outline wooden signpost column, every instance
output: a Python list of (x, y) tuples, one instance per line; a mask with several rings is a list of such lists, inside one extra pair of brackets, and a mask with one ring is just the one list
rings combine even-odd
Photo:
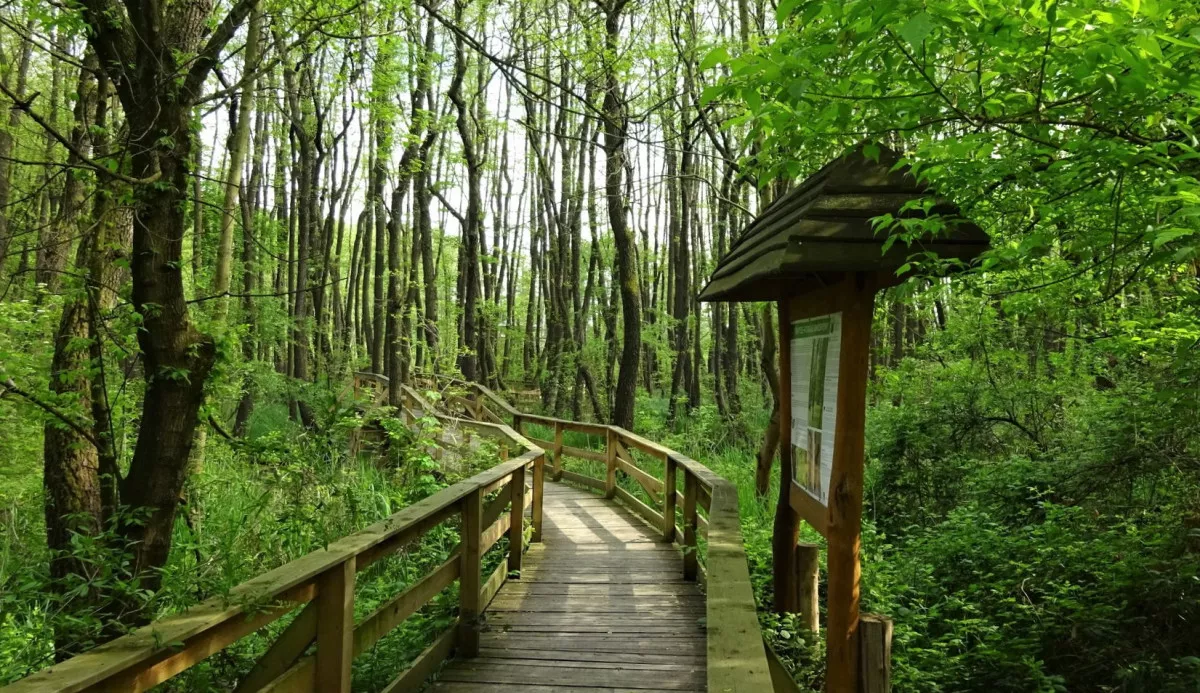
[[(858, 640), (860, 570), (859, 557), (862, 502), (865, 412), (871, 328), (875, 292), (891, 278), (872, 272), (846, 273), (840, 280), (798, 296), (780, 299), (781, 495), (774, 534), (776, 607), (780, 611), (800, 612), (801, 589), (795, 556), (800, 518), (806, 521), (827, 538), (827, 582), (826, 625), (827, 657), (826, 690), (832, 693), (855, 693), (859, 686)], [(826, 506), (812, 496), (797, 480), (799, 471), (793, 458), (792, 363), (792, 322), (834, 314), (840, 315), (837, 385), (831, 471)]]
[[(797, 560), (799, 523), (802, 519), (827, 539), (827, 692), (859, 693), (860, 678), (871, 683), (872, 675), (859, 675), (859, 550), (862, 501), (865, 404), (874, 295), (878, 290), (896, 284), (914, 252), (969, 263), (989, 247), (988, 235), (913, 173), (899, 152), (869, 140), (852, 147), (765, 208), (740, 235), (720, 261), (699, 297), (701, 301), (778, 301), (780, 319), (780, 431), (781, 485), (773, 537), (775, 609), (804, 615), (804, 603), (812, 607), (812, 551), (806, 551), (806, 561)], [(937, 229), (907, 243), (888, 242), (888, 227), (877, 223), (881, 218), (910, 219), (939, 216)], [(867, 671), (886, 671), (886, 645), (868, 648)], [(873, 633), (886, 641), (888, 631), (869, 620)], [(808, 391), (793, 394), (793, 378)], [(807, 585), (800, 586), (800, 573), (807, 574)]]
[(779, 437), (780, 471), (780, 495), (777, 503), (772, 536), (774, 608), (778, 613), (796, 613), (799, 609), (799, 600), (796, 582), (795, 557), (800, 518), (790, 499), (795, 475), (792, 457), (791, 434), (792, 425), (791, 408), (791, 364), (789, 344), (791, 331), (788, 298), (779, 300), (779, 400), (780, 404)]
[(842, 289), (842, 331), (834, 454), (826, 528), (827, 545), (827, 691), (858, 691), (858, 644), (856, 636), (859, 617), (860, 566), (859, 557), (862, 510), (866, 389), (869, 370), (870, 335), (875, 287), (872, 276), (860, 274), (848, 279)]

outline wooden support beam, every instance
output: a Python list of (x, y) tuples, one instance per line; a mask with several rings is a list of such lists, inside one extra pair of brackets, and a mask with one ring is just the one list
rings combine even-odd
[(601, 462), (606, 462), (606, 453), (595, 451), (588, 449), (565, 445), (562, 445), (562, 452), (564, 456), (574, 457), (585, 460)]
[(623, 488), (615, 487), (615, 497), (623, 502), (628, 508), (641, 517), (652, 527), (660, 529), (664, 521), (663, 516), (655, 510), (638, 499)]
[(545, 454), (537, 456), (533, 463), (533, 477), (532, 500), (531, 517), (532, 531), (531, 542), (538, 543), (542, 542), (543, 516)]
[(524, 524), (525, 494), (526, 490), (525, 481), (525, 468), (521, 467), (514, 471), (509, 488), (511, 492), (511, 508), (510, 513), (508, 571), (521, 571), (524, 544)]
[(249, 673), (240, 682), (234, 693), (244, 693), (259, 690), (288, 670), (305, 652), (316, 636), (318, 601), (308, 603), (296, 618), (289, 624), (268, 649), (257, 661)]
[(796, 585), (798, 592), (796, 600), (798, 605), (801, 625), (814, 634), (819, 632), (819, 596), (818, 592), (819, 572), (819, 546), (815, 544), (802, 542), (797, 545), (796, 555)]
[(564, 471), (562, 475), (562, 480), (574, 483), (594, 489), (602, 493), (605, 493), (605, 481), (569, 471)]
[(354, 656), (363, 653), (402, 622), (430, 601), (458, 578), (461, 566), (460, 557), (453, 555), (442, 565), (378, 608), (354, 630)]
[(773, 690), (761, 635), (740, 526), (737, 489), (729, 482), (722, 480), (711, 488), (713, 502), (707, 554), (706, 626), (707, 636), (707, 690), (714, 693), (754, 693)]
[(355, 559), (349, 558), (325, 572), (318, 578), (317, 615), (316, 689), (333, 693), (350, 693), (353, 654)]
[(402, 672), (384, 689), (382, 693), (406, 693), (410, 691), (420, 690), (426, 679), (436, 671), (441, 663), (451, 656), (456, 641), (457, 623), (436, 638), (434, 642), (428, 647), (410, 664), (409, 668)]
[(832, 472), (829, 485), (829, 520), (827, 526), (827, 665), (826, 690), (832, 692), (857, 690), (859, 675), (859, 654), (856, 635), (859, 618), (859, 595), (861, 571), (859, 559), (863, 486), (863, 469), (866, 391), (869, 372), (870, 334), (873, 315), (874, 282), (860, 274), (845, 282), (842, 310), (841, 351), (838, 364), (837, 421), (834, 433)]
[(617, 452), (617, 448), (616, 433), (611, 429), (606, 429), (606, 474), (604, 490), (605, 497), (610, 499), (615, 496), (616, 486)]
[(563, 469), (562, 465), (563, 445), (563, 423), (556, 421), (554, 424), (555, 437), (553, 447), (553, 478), (561, 481)]
[(858, 631), (860, 668), (859, 693), (891, 693), (891, 648), (893, 629), (893, 623), (888, 617), (876, 614), (864, 614), (860, 616)]
[(799, 529), (799, 516), (793, 508), (790, 496), (795, 474), (791, 444), (792, 412), (792, 388), (789, 302), (781, 299), (778, 303), (778, 341), (780, 421), (779, 426), (780, 487), (773, 526), (772, 541), (774, 610), (779, 613), (796, 612), (798, 607), (794, 600), (797, 591), (794, 583), (795, 550)]
[(675, 538), (677, 470), (677, 466), (673, 456), (668, 456), (665, 463), (665, 474), (663, 500), (663, 522), (662, 526), (663, 540), (668, 543), (673, 542)]
[[(479, 550), (481, 556), (487, 553), (503, 537), (507, 534), (509, 530), (510, 514), (505, 513), (500, 516), (492, 523), (485, 528), (481, 535)], [(508, 497), (503, 498), (507, 506)]]
[(692, 473), (685, 473), (684, 488), (683, 526), (684, 532), (683, 550), (684, 576), (685, 580), (695, 580), (697, 576), (698, 557), (697, 552), (697, 503), (699, 488), (699, 481)]
[(618, 457), (615, 459), (616, 467), (634, 479), (647, 493), (653, 500), (657, 504), (663, 491), (663, 481), (656, 478), (628, 461)]
[[(492, 525), (503, 513), (509, 503), (511, 495), (508, 480), (504, 480), (504, 485), (499, 489), (500, 493), (489, 501), (485, 503), (481, 522), (481, 526), (488, 527)], [(486, 496), (488, 492), (481, 492), (481, 496)]]
[(482, 609), (480, 603), (481, 571), (482, 496), (477, 489), (464, 498), (460, 544), (462, 548), (460, 578), (460, 619), (457, 644), (458, 652), (465, 657), (474, 657), (478, 655), (480, 626), (479, 621)]
[(508, 572), (506, 563), (499, 563), (485, 582), (484, 580), (480, 589), (479, 601), (481, 612), (487, 608), (506, 581)]

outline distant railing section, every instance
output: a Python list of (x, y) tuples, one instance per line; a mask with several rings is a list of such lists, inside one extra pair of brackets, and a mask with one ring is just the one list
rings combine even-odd
[[(517, 456), (436, 493), (356, 533), (239, 585), (227, 595), (216, 597), (32, 675), (3, 689), (5, 693), (36, 691), (144, 691), (180, 673), (244, 637), (288, 615), (297, 614), (237, 686), (235, 691), (292, 691), (349, 692), (353, 660), (457, 581), (460, 595), (458, 619), (385, 688), (388, 692), (415, 691), (453, 650), (470, 657), (479, 651), (479, 617), (512, 571), (520, 571), (525, 540), (525, 512), (530, 511), (531, 541), (541, 541), (544, 451), (508, 426), (473, 421), (459, 422), (501, 442), (504, 458), (510, 446), (522, 452)], [(448, 559), (356, 623), (354, 617), (356, 575), (375, 562), (407, 548), (436, 526), (457, 519), (461, 540)], [(489, 575), (482, 575), (482, 557), (506, 535), (509, 540), (507, 558)], [(387, 385), (376, 376), (362, 380)]]
[[(449, 377), (423, 375), (424, 382), (433, 389), (446, 391), (448, 404), (458, 407), (465, 417), (500, 423), (507, 419), (520, 434), (528, 423), (553, 431), (553, 439), (528, 438), (551, 454), (553, 479), (565, 479), (619, 499), (653, 525), (661, 527), (665, 537), (672, 532), (665, 519), (681, 511), (682, 526), (677, 525), (669, 538), (684, 549), (684, 575), (709, 583), (709, 620), (709, 638), (710, 692), (726, 682), (714, 673), (714, 665), (719, 668), (724, 647), (719, 631), (730, 624), (721, 611), (722, 604), (711, 596), (736, 594), (741, 581), (735, 564), (746, 564), (738, 520), (736, 488), (694, 460), (622, 428), (523, 413), (485, 386)], [(858, 693), (887, 693), (891, 688), (891, 645), (893, 625), (891, 619), (881, 614), (861, 614), (857, 628), (859, 681)], [(819, 627), (818, 595), (820, 550), (817, 544), (800, 543), (796, 553), (797, 588), (800, 592), (800, 625), (815, 633)], [(794, 693), (795, 685), (776, 656), (766, 648), (776, 693)], [(604, 479), (563, 469), (563, 458), (605, 464)], [(564, 444), (564, 432), (604, 437), (604, 450), (587, 449)], [(632, 451), (644, 453), (665, 463), (659, 478), (636, 463)], [(651, 501), (649, 505), (617, 484), (617, 471), (634, 480)], [(708, 537), (708, 571), (696, 552), (696, 535)], [(724, 607), (753, 605), (752, 593), (747, 592)], [(663, 494), (674, 482), (683, 484), (683, 493)], [(743, 613), (738, 623), (747, 628), (750, 622)], [(795, 505), (798, 486), (793, 485), (791, 501)], [(718, 575), (713, 582), (714, 550)], [(696, 512), (700, 507), (709, 517)], [(455, 388), (464, 395), (451, 394)]]
[[(527, 438), (551, 454), (551, 476), (591, 488), (610, 498), (616, 498), (660, 531), (664, 540), (681, 546), (684, 578), (706, 582), (707, 681), (709, 692), (772, 690), (772, 679), (759, 625), (741, 531), (736, 487), (695, 460), (623, 428), (611, 425), (579, 422), (521, 412), (483, 385), (438, 376), (437, 380), (454, 385), (465, 394), (451, 394), (444, 398), (449, 406), (460, 408), (466, 417), (496, 424), (509, 423), (519, 435), (531, 423), (553, 431), (553, 439)], [(569, 432), (604, 438), (604, 451), (567, 445), (563, 438)], [(603, 476), (585, 474), (564, 469), (563, 460), (568, 457), (602, 466)], [(635, 450), (662, 463), (662, 478), (636, 464)], [(644, 502), (618, 483), (618, 471), (645, 491), (650, 503)], [(703, 534), (706, 539), (706, 560), (702, 563), (697, 540)]]

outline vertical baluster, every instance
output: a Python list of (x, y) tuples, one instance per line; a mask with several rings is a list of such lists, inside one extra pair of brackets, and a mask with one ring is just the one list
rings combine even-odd
[(508, 567), (509, 571), (521, 571), (524, 542), (524, 527), (525, 483), (525, 467), (521, 466), (513, 472), (510, 484), (511, 496)]
[(479, 620), (481, 612), (481, 565), (482, 495), (478, 487), (463, 499), (462, 522), (460, 541), (461, 552), (459, 629), (458, 642), (458, 653), (465, 657), (475, 657), (479, 650)]
[(617, 438), (616, 432), (613, 427), (606, 428), (606, 467), (605, 490), (605, 497), (610, 499), (615, 497), (616, 485)]
[(684, 488), (683, 527), (684, 531), (684, 579), (689, 580), (696, 580), (698, 571), (697, 540), (697, 503), (699, 492), (699, 480), (689, 471), (685, 469)]
[(674, 541), (675, 536), (677, 469), (677, 464), (673, 456), (667, 455), (665, 462), (663, 517), (663, 540), (668, 543)]
[(555, 422), (555, 435), (553, 457), (553, 479), (557, 481), (562, 479), (563, 429), (561, 422)]
[(349, 693), (353, 655), (355, 559), (351, 557), (322, 574), (318, 580), (316, 676), (316, 690), (340, 693)]
[(534, 462), (533, 475), (533, 502), (531, 510), (531, 521), (533, 529), (531, 542), (542, 542), (542, 523), (543, 501), (545, 456), (544, 454), (537, 457)]

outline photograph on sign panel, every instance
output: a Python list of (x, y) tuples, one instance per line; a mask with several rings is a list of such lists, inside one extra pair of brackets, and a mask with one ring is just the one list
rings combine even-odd
[(796, 481), (822, 505), (827, 504), (829, 484), (832, 468), (840, 346), (841, 313), (791, 322), (792, 423), (791, 442)]

